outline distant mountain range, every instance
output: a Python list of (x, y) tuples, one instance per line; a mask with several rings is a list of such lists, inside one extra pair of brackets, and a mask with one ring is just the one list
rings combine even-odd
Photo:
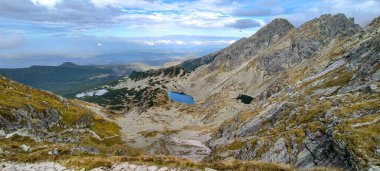
[(151, 66), (141, 63), (137, 63), (122, 65), (77, 65), (69, 61), (58, 66), (33, 66), (26, 68), (0, 69), (0, 75), (4, 75), (9, 77), (12, 79), (35, 88), (51, 91), (65, 97), (75, 97), (75, 95), (84, 91), (113, 81), (120, 77), (127, 76), (133, 71), (142, 71), (148, 69), (157, 68), (160, 66)]
[(119, 65), (139, 62), (154, 66), (161, 65), (174, 60), (184, 60), (184, 59), (200, 57), (212, 52), (218, 50), (223, 47), (211, 47), (207, 49), (189, 49), (173, 51), (159, 49), (141, 50), (129, 50), (125, 52), (116, 52), (97, 55), (86, 57), (67, 57), (63, 55), (30, 55), (18, 57), (4, 57), (0, 55), (0, 68), (23, 68), (28, 67), (33, 65), (54, 66), (60, 65), (65, 62), (72, 62), (79, 65)]

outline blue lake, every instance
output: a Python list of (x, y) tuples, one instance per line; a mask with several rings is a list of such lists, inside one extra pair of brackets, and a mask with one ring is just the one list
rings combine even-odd
[(181, 93), (173, 92), (168, 92), (168, 94), (169, 98), (175, 102), (177, 102), (193, 105), (195, 104), (195, 102), (192, 96)]

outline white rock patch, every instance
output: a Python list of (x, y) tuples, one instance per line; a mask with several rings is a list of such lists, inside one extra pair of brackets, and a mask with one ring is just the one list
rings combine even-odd
[(87, 96), (99, 96), (103, 95), (109, 91), (105, 89), (99, 89), (101, 90), (96, 90), (88, 92), (84, 92), (76, 95), (77, 98), (81, 98)]

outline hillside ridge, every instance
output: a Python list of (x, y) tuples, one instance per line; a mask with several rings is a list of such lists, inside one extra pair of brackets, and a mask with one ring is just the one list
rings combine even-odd
[[(137, 153), (148, 156), (146, 160), (160, 161), (155, 156), (173, 156), (175, 161), (179, 160), (198, 169), (208, 167), (223, 170), (243, 170), (251, 167), (264, 170), (276, 169), (280, 170), (313, 169), (375, 170), (380, 168), (380, 105), (380, 17), (375, 18), (368, 26), (362, 28), (351, 19), (342, 14), (326, 14), (309, 21), (297, 28), (285, 19), (275, 19), (250, 37), (242, 39), (219, 51), (197, 59), (192, 59), (175, 66), (153, 70), (134, 72), (129, 76), (96, 88), (106, 90), (106, 94), (81, 98), (86, 101), (96, 103), (101, 106), (87, 103), (94, 109), (106, 112), (117, 125), (120, 139), (125, 146), (121, 147), (118, 140), (113, 149), (121, 148), (127, 153)], [(192, 96), (196, 102), (193, 106), (177, 102), (168, 96), (168, 92), (178, 92)], [(13, 90), (3, 86), (4, 90), (15, 93), (16, 97), (28, 99), (24, 92), (32, 91), (28, 89)], [(92, 131), (109, 135), (107, 126)], [(101, 146), (95, 147), (105, 154), (111, 153)], [(95, 128), (89, 123), (77, 125), (91, 129)], [(18, 102), (18, 99), (5, 99), (0, 102)], [(28, 102), (39, 107), (45, 103)], [(9, 123), (22, 125), (22, 121)], [(57, 116), (50, 111), (49, 116)], [(20, 112), (16, 115), (24, 116)], [(61, 104), (60, 100), (54, 103)]]

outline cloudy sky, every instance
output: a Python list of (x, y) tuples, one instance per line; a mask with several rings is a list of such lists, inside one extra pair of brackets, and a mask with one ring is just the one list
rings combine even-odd
[(126, 51), (176, 51), (184, 52), (213, 50), (224, 47), (240, 38), (249, 36), (273, 19), (278, 17), (285, 18), (292, 22), (295, 26), (299, 26), (306, 21), (326, 13), (343, 13), (350, 17), (355, 17), (355, 22), (363, 26), (369, 23), (371, 19), (380, 15), (380, 0), (0, 0), (0, 62), (26, 58), (36, 58), (44, 56), (56, 56), (70, 58), (86, 58), (113, 53), (121, 54)]

